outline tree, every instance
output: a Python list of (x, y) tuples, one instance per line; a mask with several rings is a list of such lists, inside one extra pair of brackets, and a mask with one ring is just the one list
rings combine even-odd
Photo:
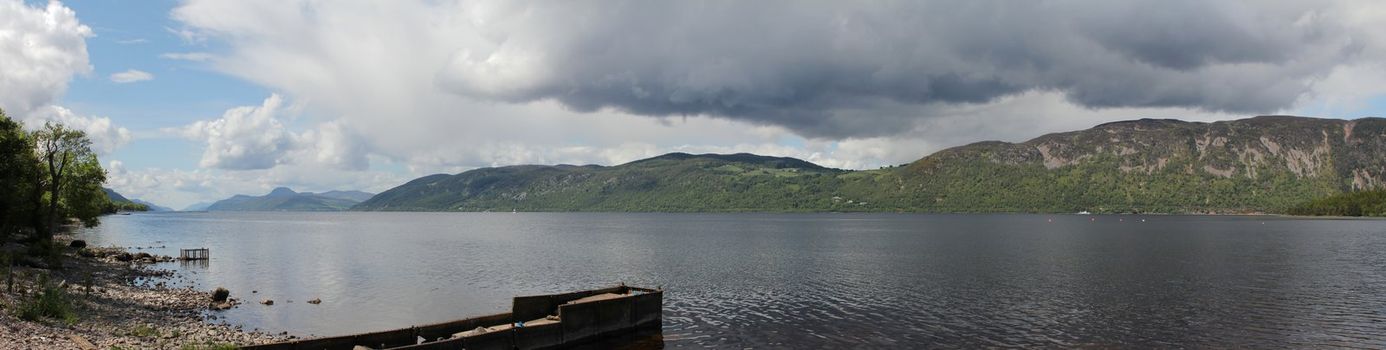
[(70, 164), (65, 185), (62, 192), (60, 204), (65, 217), (71, 217), (77, 219), (86, 227), (93, 227), (99, 224), (98, 217), (106, 212), (112, 205), (102, 186), (106, 178), (106, 173), (100, 166), (99, 160), (95, 154), (88, 153), (76, 159)]
[[(36, 143), (37, 156), (47, 176), (36, 176), (48, 196), (47, 208), (45, 216), (46, 222), (40, 220), (42, 228), (35, 227), (41, 241), (50, 241), (54, 231), (58, 226), (60, 218), (67, 217), (58, 211), (64, 199), (84, 200), (90, 198), (65, 198), (64, 194), (80, 193), (80, 191), (64, 191), (66, 186), (81, 186), (81, 182), (99, 178), (98, 187), (105, 176), (97, 162), (94, 166), (101, 176), (89, 176), (85, 179), (74, 177), (74, 168), (81, 168), (83, 162), (96, 163), (96, 158), (91, 148), (91, 142), (82, 131), (70, 129), (59, 123), (48, 122), (41, 129), (34, 132), (33, 137)], [(73, 208), (79, 203), (74, 203), (70, 200), (68, 205)]]
[(28, 219), (37, 214), (38, 207), (29, 205), (25, 200), (31, 198), (30, 193), (37, 191), (29, 180), (37, 171), (37, 161), (34, 150), (34, 144), (18, 123), (10, 119), (0, 109), (0, 244), (6, 241), (8, 236), (19, 230), (22, 225), (32, 224)]

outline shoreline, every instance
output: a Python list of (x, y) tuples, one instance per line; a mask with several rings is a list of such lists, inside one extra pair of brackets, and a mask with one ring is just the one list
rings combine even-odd
[[(135, 258), (125, 262), (118, 259), (123, 253), (138, 255), (127, 248), (107, 247), (90, 247), (83, 249), (63, 248), (63, 269), (48, 270), (30, 267), (14, 267), (15, 281), (13, 292), (6, 291), (5, 280), (0, 280), (0, 345), (26, 349), (93, 349), (220, 349), (231, 345), (242, 346), (298, 339), (286, 332), (272, 333), (259, 330), (252, 331), (225, 323), (216, 323), (220, 313), (210, 309), (212, 291), (195, 290), (191, 287), (171, 288), (166, 285), (183, 278), (178, 272), (160, 268), (160, 264), (176, 261), (169, 257)], [(49, 281), (64, 290), (76, 316), (76, 320), (66, 321), (46, 318), (36, 321), (20, 319), (15, 310), (21, 302), (40, 292), (40, 275), (47, 275)], [(53, 240), (66, 246), (74, 237), (70, 235), (59, 235)]]
[(1214, 217), (1275, 217), (1295, 219), (1332, 219), (1365, 220), (1386, 220), (1384, 216), (1329, 216), (1299, 215), (1259, 212), (1235, 213), (1099, 213), (1082, 214), (1069, 212), (1010, 212), (1006, 211), (984, 212), (937, 212), (915, 211), (521, 211), (513, 212), (491, 211), (431, 211), (421, 210), (417, 211), (403, 210), (344, 210), (342, 211), (173, 211), (140, 213), (144, 215), (162, 215), (224, 213), (308, 213), (312, 214), (323, 213), (409, 213), (432, 214), (686, 214), (701, 215), (724, 214), (882, 214), (905, 215), (1032, 215), (1085, 216), (1162, 216), (1166, 217), (1183, 216)]

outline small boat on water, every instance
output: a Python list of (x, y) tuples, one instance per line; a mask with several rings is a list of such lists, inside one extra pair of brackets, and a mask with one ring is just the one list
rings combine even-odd
[(1086, 211), (1082, 211), (1075, 213), (1078, 215), (1091, 215), (1091, 212), (1084, 210)]
[(662, 290), (619, 285), (615, 287), (558, 294), (514, 297), (512, 312), (386, 331), (249, 346), (241, 349), (268, 350), (299, 349), (327, 350), (380, 349), (469, 349), (557, 349), (591, 342), (641, 329), (661, 327)]

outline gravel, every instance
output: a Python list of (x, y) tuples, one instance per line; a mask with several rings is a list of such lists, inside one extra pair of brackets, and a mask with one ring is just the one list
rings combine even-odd
[[(238, 326), (227, 324), (209, 306), (212, 299), (211, 291), (167, 287), (184, 278), (171, 270), (158, 269), (158, 264), (172, 260), (166, 257), (122, 262), (117, 259), (125, 250), (118, 248), (89, 248), (82, 254), (70, 249), (64, 262), (64, 270), (51, 270), (17, 267), (14, 292), (7, 292), (0, 278), (0, 349), (79, 349), (79, 342), (70, 337), (75, 335), (95, 345), (97, 349), (180, 349), (187, 345), (224, 344), (249, 345), (290, 340), (297, 338), (284, 332), (247, 331)], [(64, 282), (79, 319), (71, 326), (59, 320), (25, 321), (15, 316), (14, 307), (40, 289), (36, 281), (40, 274), (47, 274), (53, 283)], [(91, 276), (91, 286), (87, 286), (87, 276)]]

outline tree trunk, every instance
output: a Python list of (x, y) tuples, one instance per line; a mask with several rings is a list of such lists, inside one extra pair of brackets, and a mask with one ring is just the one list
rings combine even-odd
[(45, 231), (43, 214), (44, 210), (42, 201), (44, 184), (43, 183), (43, 174), (35, 170), (31, 202), (31, 211), (30, 219), (34, 234), (40, 234)]
[[(40, 238), (45, 242), (51, 241), (55, 231), (58, 227), (59, 219), (57, 213), (60, 195), (61, 184), (63, 173), (67, 164), (68, 156), (67, 152), (51, 152), (48, 158), (49, 172), (50, 177), (49, 190), (48, 224), (45, 228), (45, 231)], [(55, 160), (55, 156), (59, 158)]]

